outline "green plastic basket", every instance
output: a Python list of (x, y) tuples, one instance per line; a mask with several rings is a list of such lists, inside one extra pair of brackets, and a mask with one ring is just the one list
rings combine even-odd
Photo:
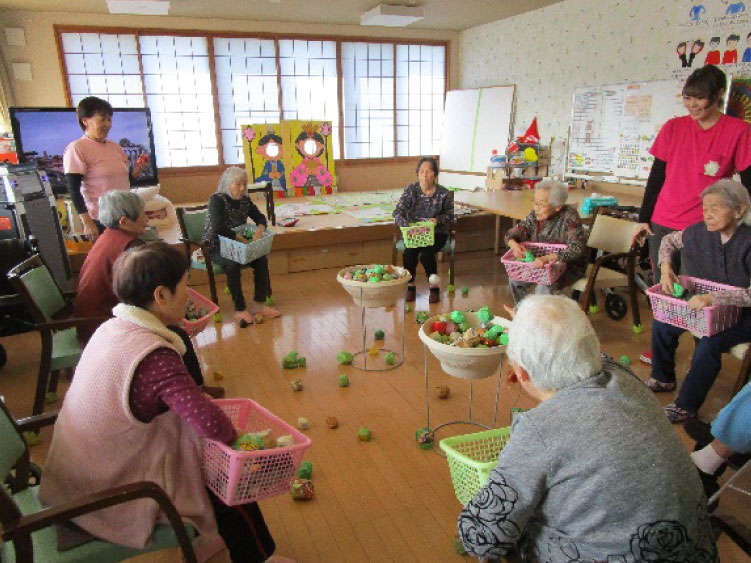
[(405, 248), (415, 248), (431, 246), (434, 244), (434, 229), (435, 225), (429, 221), (424, 222), (417, 222), (405, 227), (400, 227), (404, 242)]
[(487, 482), (491, 471), (497, 466), (499, 454), (508, 441), (511, 431), (510, 426), (481, 432), (445, 438), (439, 442), (440, 447), (446, 454), (456, 498), (463, 506), (467, 505)]

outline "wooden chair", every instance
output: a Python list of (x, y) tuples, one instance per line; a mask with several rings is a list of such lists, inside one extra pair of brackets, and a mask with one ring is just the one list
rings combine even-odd
[[(448, 254), (449, 256), (449, 284), (454, 286), (455, 276), (454, 266), (455, 262), (455, 253), (456, 233), (454, 229), (451, 229), (446, 243), (440, 251), (443, 255)], [(399, 252), (404, 252), (405, 248), (400, 228), (395, 225), (392, 241), (392, 257), (391, 264), (396, 265)]]
[[(594, 219), (587, 246), (598, 251), (598, 256), (593, 264), (589, 264), (585, 277), (578, 280), (571, 286), (572, 290), (581, 292), (581, 307), (586, 312), (589, 308), (595, 290), (601, 288), (627, 287), (629, 295), (634, 327), (640, 327), (640, 315), (637, 297), (637, 288), (635, 280), (635, 267), (639, 252), (632, 248), (632, 237), (637, 225), (633, 222), (597, 213)], [(620, 320), (625, 314), (625, 303), (621, 296), (613, 293), (606, 296), (605, 309), (609, 316)], [(626, 273), (605, 265), (615, 265), (624, 259), (626, 263)]]
[(16, 292), (22, 299), (30, 314), (41, 337), (42, 349), (32, 414), (39, 414), (43, 411), (46, 392), (56, 392), (59, 371), (72, 370), (78, 361), (82, 352), (78, 341), (76, 327), (89, 322), (103, 322), (106, 318), (71, 318), (73, 294), (64, 295), (39, 255), (35, 255), (11, 269), (8, 273), (8, 278)]
[[(60, 505), (43, 508), (37, 497), (37, 486), (30, 486), (31, 468), (28, 447), (20, 434), (25, 431), (38, 432), (41, 427), (54, 424), (58, 413), (49, 413), (15, 421), (0, 400), (0, 475), (7, 476), (6, 487), (0, 487), (0, 525), (3, 543), (0, 547), (0, 559), (6, 563), (39, 561), (45, 563), (97, 561), (120, 561), (140, 554), (180, 546), (185, 562), (195, 563), (196, 559), (190, 537), (195, 535), (195, 529), (184, 524), (169, 498), (161, 488), (152, 482), (138, 482), (97, 492)], [(58, 551), (57, 526), (81, 515), (142, 498), (150, 498), (157, 502), (171, 524), (157, 526), (150, 541), (143, 551), (96, 539), (65, 551)]]
[(276, 226), (274, 195), (271, 182), (266, 181), (248, 185), (248, 190), (249, 194), (257, 193), (261, 193), (265, 194), (266, 210), (266, 216), (273, 227)]
[[(209, 279), (211, 299), (215, 304), (219, 305), (215, 281), (215, 275), (224, 273), (222, 267), (212, 263), (211, 252), (208, 247), (201, 243), (204, 231), (208, 204), (188, 207), (177, 207), (176, 211), (181, 233), (181, 239), (185, 248), (186, 256), (190, 263), (190, 268), (206, 271)], [(194, 249), (200, 249), (203, 260), (198, 259), (194, 253)]]
[[(177, 207), (176, 211), (181, 233), (181, 240), (184, 246), (187, 258), (190, 264), (190, 268), (204, 271), (208, 274), (211, 299), (214, 304), (219, 305), (215, 277), (225, 273), (221, 266), (212, 262), (210, 249), (201, 243), (205, 228), (205, 224), (208, 205), (199, 205), (187, 207)], [(197, 259), (195, 249), (200, 249), (203, 259)], [(273, 191), (267, 202), (271, 202), (273, 215)], [(269, 286), (269, 295), (271, 295), (271, 286)], [(267, 187), (270, 191), (270, 182)], [(251, 267), (246, 265), (242, 268)]]

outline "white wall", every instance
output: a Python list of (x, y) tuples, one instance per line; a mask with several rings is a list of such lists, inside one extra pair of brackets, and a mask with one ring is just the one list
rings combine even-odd
[(537, 115), (540, 135), (546, 145), (552, 135), (557, 138), (566, 137), (570, 119), (573, 90), (577, 87), (670, 78), (673, 67), (665, 54), (666, 44), (671, 43), (679, 32), (676, 20), (676, 0), (566, 0), (557, 4), (518, 16), (469, 29), (460, 34), (459, 42), (460, 88), (507, 84), (516, 84), (515, 130), (525, 128)]

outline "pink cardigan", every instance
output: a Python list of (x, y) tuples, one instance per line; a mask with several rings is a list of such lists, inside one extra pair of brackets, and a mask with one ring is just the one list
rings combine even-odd
[[(157, 348), (170, 347), (182, 355), (185, 347), (177, 335), (168, 329), (149, 312), (139, 308), (121, 304), (113, 310), (115, 318), (107, 321), (96, 331), (84, 351), (58, 417), (39, 492), (40, 501), (48, 505), (59, 504), (88, 493), (137, 481), (152, 481), (162, 487), (175, 505), (179, 514), (194, 525), (200, 534), (196, 546), (199, 553), (212, 546), (205, 556), (209, 557), (215, 546), (223, 547), (209, 499), (202, 478), (199, 438), (186, 422), (170, 410), (148, 423), (139, 422), (132, 414), (128, 405), (129, 390), (135, 369), (144, 357)], [(143, 548), (151, 536), (156, 523), (166, 521), (153, 500), (143, 499), (75, 518), (75, 523), (94, 536), (134, 548)]]

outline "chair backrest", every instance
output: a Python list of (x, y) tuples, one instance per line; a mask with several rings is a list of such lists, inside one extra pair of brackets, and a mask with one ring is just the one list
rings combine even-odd
[(4, 403), (0, 400), (0, 478), (4, 479), (9, 472), (16, 464), (26, 450), (26, 445), (22, 438), (19, 434), (11, 416)]
[(177, 207), (177, 214), (182, 236), (187, 240), (195, 244), (199, 244), (205, 230), (205, 224), (208, 205), (202, 205), (191, 207)]
[(634, 222), (605, 215), (597, 214), (595, 218), (587, 244), (590, 247), (610, 253), (625, 253), (631, 250), (633, 235), (638, 225)]
[(8, 274), (8, 278), (15, 289), (24, 299), (34, 319), (37, 323), (50, 321), (59, 312), (66, 307), (66, 302), (59, 287), (47, 267), (37, 254), (12, 269)]

